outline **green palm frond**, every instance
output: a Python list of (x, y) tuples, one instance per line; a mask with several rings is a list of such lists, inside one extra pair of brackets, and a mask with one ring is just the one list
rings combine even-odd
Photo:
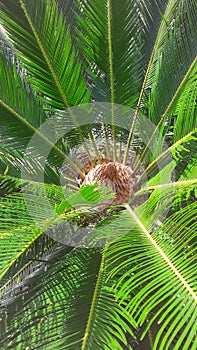
[[(196, 76), (197, 62), (195, 58), (188, 70), (188, 74), (184, 77), (177, 91), (177, 94), (173, 98), (165, 112), (162, 116), (156, 127), (155, 131), (158, 130), (163, 123), (162, 129), (164, 134), (164, 138), (171, 143), (174, 141), (174, 143), (188, 134), (194, 130), (196, 130)], [(155, 133), (153, 133), (150, 138), (141, 155), (141, 160), (145, 156), (149, 146), (154, 142), (154, 137)], [(165, 123), (167, 123), (167, 128), (164, 127)], [(137, 101), (141, 103), (141, 100)]]
[[(49, 148), (50, 152), (48, 159), (50, 166), (60, 167), (65, 160), (70, 161), (61, 147), (55, 145), (55, 135), (49, 127), (38, 130), (38, 127), (49, 117), (45, 111), (43, 106), (36, 97), (35, 93), (31, 88), (22, 74), (20, 70), (17, 70), (10, 57), (7, 57), (1, 53), (0, 58), (0, 64), (1, 68), (0, 73), (1, 78), (0, 93), (1, 130), (1, 148), (2, 166), (5, 171), (6, 157), (8, 157), (7, 163), (17, 170), (22, 166), (31, 172), (34, 168), (35, 173), (39, 171), (41, 159), (47, 151)], [(37, 136), (36, 150), (28, 150), (28, 145), (33, 135)], [(77, 132), (78, 139), (84, 136), (81, 134), (88, 131), (83, 131)], [(26, 150), (26, 159), (24, 159), (24, 154)]]
[(197, 127), (197, 122), (196, 117), (197, 113), (196, 109), (197, 89), (197, 60), (195, 60), (192, 68), (190, 74), (188, 74), (187, 80), (182, 90), (179, 98), (176, 104), (173, 114), (175, 117), (175, 127), (174, 140), (176, 141), (180, 138), (185, 135), (189, 132)]
[[(21, 139), (17, 141), (23, 145), (17, 144), (17, 148), (20, 149), (22, 145), (26, 146), (32, 135), (35, 133), (36, 129), (44, 119), (45, 117), (43, 110), (39, 108), (39, 105), (36, 99), (27, 82), (22, 78), (13, 62), (1, 53), (0, 57), (0, 61), (1, 71), (0, 70), (1, 77), (0, 94), (1, 98), (0, 102), (1, 110), (1, 124), (3, 127), (2, 132), (6, 132), (9, 126), (10, 128), (10, 139), (13, 134), (13, 139), (17, 131), (16, 127), (18, 124), (18, 129), (23, 130), (25, 128), (27, 136), (23, 136), (24, 140)], [(8, 123), (11, 119), (12, 125)], [(4, 126), (6, 123), (6, 131)], [(14, 124), (14, 119), (16, 121)]]
[[(162, 125), (169, 121), (169, 118), (179, 119), (175, 133), (177, 141), (179, 137), (177, 131), (180, 133), (180, 137), (185, 135), (182, 131), (190, 132), (195, 125), (196, 118), (192, 117), (185, 124), (181, 131), (179, 126), (183, 116), (182, 108), (180, 110), (181, 101), (187, 97), (188, 107), (192, 114), (195, 113), (195, 105), (196, 91), (195, 87), (196, 65), (196, 47), (197, 45), (195, 33), (196, 29), (196, 10), (190, 2), (169, 1), (160, 26), (157, 35), (148, 66), (146, 72), (137, 105), (138, 108), (147, 108), (148, 118), (156, 124), (156, 129), (160, 129)], [(143, 157), (146, 152), (150, 142), (154, 140), (154, 132), (142, 154)], [(191, 88), (190, 95), (188, 90), (192, 79), (193, 89)], [(191, 93), (192, 90), (192, 99), (188, 100)], [(131, 136), (133, 129), (133, 124), (131, 127)], [(177, 114), (182, 116), (177, 118)], [(184, 24), (186, 20), (188, 25)], [(130, 137), (128, 143), (130, 142)]]
[[(150, 174), (154, 175), (155, 167), (159, 165), (163, 168), (170, 160), (171, 162), (172, 157), (178, 162), (179, 158), (181, 158), (180, 152), (184, 150), (189, 152), (190, 143), (195, 142), (196, 142), (196, 135), (197, 129), (193, 129), (192, 131), (183, 137), (178, 140), (169, 147), (165, 149), (147, 166), (146, 170), (146, 174)], [(145, 171), (141, 177), (143, 179), (145, 175)]]
[[(168, 115), (169, 111), (174, 107), (175, 103), (186, 83), (191, 71), (194, 66), (194, 62), (196, 54), (196, 37), (194, 33), (196, 32), (196, 6), (190, 1), (169, 1), (168, 5), (164, 14), (165, 21), (161, 24), (155, 44), (150, 63), (150, 68), (147, 76), (146, 85), (146, 89), (151, 88), (151, 92), (149, 110), (149, 116), (154, 123), (158, 122), (162, 114), (164, 113), (163, 118)], [(189, 26), (185, 24), (189, 22)]]
[[(11, 155), (13, 148), (17, 148), (17, 152), (24, 152), (32, 136), (36, 133), (42, 144), (50, 145), (54, 150), (54, 146), (48, 138), (37, 131), (38, 126), (47, 118), (43, 110), (39, 104), (33, 92), (16, 68), (10, 58), (8, 61), (1, 53), (0, 57), (1, 73), (0, 100), (1, 124), (1, 146), (4, 151), (7, 152), (9, 147)], [(61, 151), (56, 148), (54, 159), (65, 160), (65, 156)]]
[[(172, 215), (157, 229), (151, 235), (148, 231), (143, 223), (133, 211), (128, 207), (128, 219), (133, 228), (128, 234), (125, 230), (126, 237), (114, 243), (108, 248), (107, 255), (109, 262), (116, 261), (117, 268), (111, 267), (111, 275), (122, 275), (118, 283), (114, 286), (117, 296), (120, 300), (130, 300), (127, 307), (130, 311), (132, 316), (137, 320), (138, 324), (143, 324), (148, 317), (149, 320), (148, 327), (156, 320), (160, 325), (160, 329), (156, 337), (153, 349), (169, 349), (173, 340), (178, 336), (178, 340), (172, 349), (179, 349), (181, 347), (187, 349), (194, 349), (196, 341), (196, 304), (197, 300), (196, 291), (197, 286), (195, 281), (196, 269), (196, 243), (194, 239), (195, 235), (191, 221), (196, 222), (196, 203), (184, 209), (184, 216), (182, 211)], [(122, 222), (121, 229), (125, 229), (125, 223)], [(178, 222), (183, 216), (185, 221)], [(176, 238), (181, 235), (181, 240)]]
[[(10, 268), (15, 262), (38, 238), (43, 233), (43, 229), (32, 218), (28, 210), (24, 198), (24, 194), (20, 192), (23, 185), (27, 187), (28, 194), (31, 199), (32, 207), (37, 208), (36, 212), (42, 223), (48, 213), (47, 208), (42, 206), (43, 201), (41, 192), (42, 186), (38, 184), (30, 184), (28, 185), (26, 181), (23, 182), (19, 179), (6, 176), (0, 177), (0, 191), (1, 225), (0, 234), (1, 238), (0, 269), (1, 278), (4, 275), (8, 268)], [(40, 204), (42, 205), (37, 206), (38, 192), (40, 195)], [(50, 186), (50, 193), (52, 193), (52, 189)], [(56, 192), (56, 198), (58, 198), (57, 191)], [(9, 246), (9, 250), (5, 248)]]
[[(98, 207), (105, 200), (113, 196), (104, 189), (96, 192), (96, 186), (91, 186), (83, 187), (76, 193), (55, 185), (23, 180), (7, 176), (0, 176), (0, 189), (1, 225), (0, 234), (1, 238), (0, 261), (0, 272), (1, 276), (7, 271), (24, 251), (28, 250), (28, 248), (39, 236), (53, 228), (53, 230), (58, 230), (58, 225), (63, 224), (62, 228), (64, 241), (68, 243), (72, 240), (72, 226), (69, 226), (69, 223), (77, 222), (77, 218), (80, 226), (80, 215), (83, 217), (88, 211), (91, 215), (91, 210)], [(5, 246), (9, 246), (9, 249), (5, 251)], [(53, 236), (57, 239), (58, 235)]]
[(58, 14), (58, 8), (55, 2), (45, 1), (35, 1), (31, 2), (22, 0), (16, 3), (11, 1), (11, 9), (8, 4), (1, 6), (1, 20), (15, 46), (20, 58), (30, 75), (29, 79), (36, 92), (37, 90), (47, 104), (60, 109), (81, 103), (89, 102), (90, 93), (86, 87), (82, 66), (72, 45), (71, 37), (68, 28), (65, 35), (65, 22), (62, 13)]
[(185, 206), (185, 202), (188, 204), (195, 200), (197, 196), (197, 178), (189, 180), (186, 180), (175, 182), (164, 183), (159, 185), (154, 185), (143, 188), (137, 192), (135, 196), (141, 196), (139, 195), (149, 194), (148, 200), (143, 203), (136, 211), (141, 217), (142, 213), (146, 218), (146, 222), (149, 223), (149, 228), (153, 227), (159, 223), (161, 223), (169, 211), (173, 211), (174, 208), (181, 207)]
[(137, 3), (134, 1), (79, 1), (80, 13), (78, 16), (79, 29), (78, 30), (79, 43), (81, 47), (82, 55), (84, 55), (93, 79), (93, 87), (95, 84), (95, 97), (103, 101), (108, 101), (123, 104), (130, 106), (135, 102), (138, 96), (140, 87), (142, 83), (143, 71), (146, 64), (144, 61), (145, 55), (145, 49), (144, 44), (151, 32), (150, 23), (152, 20), (153, 12), (157, 19), (161, 19), (156, 5), (148, 1)]
[[(9, 346), (16, 347), (22, 342), (23, 346), (28, 346), (31, 340), (31, 346), (39, 346), (50, 347), (51, 341), (54, 347), (61, 349), (74, 349), (78, 348), (85, 349), (90, 348), (94, 345), (95, 347), (108, 349), (112, 346), (117, 349), (122, 349), (122, 344), (127, 343), (125, 332), (126, 331), (133, 336), (132, 328), (127, 325), (131, 323), (130, 315), (125, 311), (123, 306), (118, 305), (115, 301), (114, 296), (109, 287), (105, 282), (106, 277), (103, 271), (103, 261), (99, 249), (83, 249), (70, 251), (64, 247), (59, 247), (51, 256), (46, 252), (40, 256), (40, 260), (46, 261), (46, 269), (43, 271), (43, 265), (40, 266), (39, 260), (31, 266), (24, 266), (17, 278), (17, 284), (14, 292), (16, 304), (10, 303), (10, 296), (12, 292), (12, 283), (10, 283), (2, 290), (5, 301), (5, 307), (1, 311), (2, 320), (1, 327), (3, 330), (5, 323), (4, 313), (7, 309), (12, 310), (9, 321), (10, 327), (6, 328), (6, 332), (0, 341), (1, 347), (6, 348), (7, 344), (7, 338), (10, 338)], [(25, 293), (25, 285), (31, 286), (31, 293)], [(17, 305), (22, 303), (22, 309), (19, 310)], [(21, 294), (21, 282), (23, 286), (24, 293)], [(133, 322), (134, 329), (136, 326), (134, 320)], [(27, 278), (30, 273), (32, 278)], [(11, 336), (14, 332), (15, 336)], [(31, 338), (34, 333), (33, 340)], [(44, 331), (47, 327), (47, 332)], [(24, 313), (26, 317), (24, 320)]]

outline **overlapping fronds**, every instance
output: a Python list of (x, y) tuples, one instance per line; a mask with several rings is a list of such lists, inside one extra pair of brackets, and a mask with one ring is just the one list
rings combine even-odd
[[(78, 193), (74, 193), (70, 190), (64, 189), (60, 186), (49, 184), (44, 184), (36, 182), (24, 180), (20, 180), (16, 178), (5, 176), (0, 176), (0, 187), (1, 225), (0, 234), (1, 238), (0, 269), (1, 277), (7, 270), (28, 247), (43, 233), (50, 233), (49, 229), (57, 230), (53, 237), (59, 241), (63, 241), (68, 244), (72, 241), (72, 232), (73, 226), (66, 223), (73, 223), (77, 229), (77, 223), (76, 219), (80, 220), (80, 215), (83, 215), (89, 211), (91, 213), (91, 208), (96, 208), (105, 200), (112, 196), (104, 189), (96, 192), (96, 186), (92, 186), (82, 187)], [(61, 223), (64, 224), (60, 230), (61, 231), (58, 235), (58, 227)], [(83, 243), (79, 241), (78, 244), (80, 245)]]
[(197, 117), (196, 119), (197, 111), (197, 107), (196, 103), (197, 99), (197, 60), (195, 60), (190, 70), (190, 74), (188, 74), (186, 82), (181, 90), (180, 96), (175, 106), (174, 114), (175, 118), (174, 140), (177, 141), (178, 139), (197, 127)]
[[(1, 78), (0, 93), (1, 130), (1, 141), (2, 157), (6, 158), (6, 153), (9, 153), (8, 158), (13, 157), (12, 166), (20, 167), (24, 164), (27, 169), (29, 166), (28, 161), (23, 161), (23, 155), (28, 144), (32, 136), (36, 134), (39, 141), (37, 144), (37, 157), (41, 156), (43, 153), (44, 146), (52, 148), (51, 164), (61, 164), (65, 159), (65, 154), (59, 149), (57, 149), (51, 141), (50, 138), (38, 131), (37, 129), (46, 118), (46, 114), (37, 100), (34, 93), (25, 79), (21, 76), (21, 72), (18, 71), (11, 59), (1, 54), (0, 57), (0, 63), (1, 67), (0, 74)], [(37, 159), (35, 156), (35, 160), (31, 159), (36, 167)]]
[(68, 28), (65, 34), (65, 20), (61, 12), (59, 15), (57, 4), (53, 1), (26, 1), (22, 0), (18, 2), (11, 1), (9, 5), (1, 6), (1, 20), (16, 48), (19, 54), (20, 59), (30, 74), (28, 77), (35, 90), (40, 94), (40, 98), (44, 99), (47, 104), (60, 109), (81, 103), (89, 102), (90, 94), (85, 83), (82, 66), (73, 47), (70, 33)]
[[(145, 89), (151, 89), (149, 109), (149, 117), (154, 123), (158, 123), (162, 115), (164, 114), (163, 119), (168, 116), (170, 110), (174, 109), (177, 101), (185, 86), (193, 68), (196, 55), (196, 37), (195, 33), (197, 29), (196, 26), (196, 5), (191, 1), (173, 1), (168, 2), (163, 21), (160, 27), (150, 61), (145, 83)], [(190, 26), (186, 26), (188, 22)]]
[[(117, 293), (117, 297), (121, 301), (130, 299), (127, 306), (131, 314), (141, 326), (147, 319), (149, 320), (147, 328), (155, 321), (159, 323), (160, 329), (154, 342), (153, 349), (170, 349), (173, 342), (173, 349), (180, 349), (180, 346), (185, 349), (194, 349), (196, 342), (196, 304), (197, 300), (196, 269), (196, 244), (194, 231), (196, 224), (196, 203), (190, 205), (182, 211), (172, 215), (151, 235), (146, 228), (146, 218), (139, 219), (137, 215), (127, 206), (128, 213), (127, 220), (130, 220), (130, 224), (133, 228), (129, 232), (125, 231), (125, 237), (110, 246), (107, 251), (108, 262), (111, 266), (111, 275), (121, 275), (121, 277), (114, 287)], [(125, 221), (122, 221), (119, 228), (123, 231), (125, 227)], [(116, 261), (116, 267), (113, 268), (113, 261)], [(116, 231), (119, 230), (116, 222)], [(174, 339), (178, 340), (174, 343)]]
[[(78, 17), (78, 22), (79, 26), (78, 33), (82, 54), (88, 62), (88, 68), (91, 72), (93, 81), (93, 91), (97, 100), (107, 101), (124, 104), (131, 106), (137, 98), (142, 81), (143, 73), (146, 63), (144, 62), (146, 49), (144, 44), (151, 35), (151, 24), (157, 26), (159, 23), (153, 23), (154, 12), (159, 10), (152, 2), (142, 1), (138, 3), (134, 1), (78, 1), (80, 9)], [(149, 41), (150, 46), (153, 43)]]
[[(74, 250), (70, 251), (64, 247), (57, 247), (51, 255), (46, 251), (39, 256), (34, 264), (24, 265), (17, 277), (17, 281), (7, 284), (2, 290), (4, 298), (4, 306), (1, 310), (1, 329), (5, 328), (5, 321), (4, 312), (10, 309), (8, 321), (10, 327), (7, 327), (0, 341), (1, 347), (6, 348), (7, 346), (20, 347), (21, 342), (25, 347), (30, 344), (36, 348), (43, 347), (50, 348), (50, 344), (59, 349), (91, 349), (92, 345), (99, 348), (111, 349), (111, 344), (117, 349), (122, 349), (123, 344), (127, 344), (126, 332), (133, 336), (132, 328), (128, 324), (133, 323), (134, 329), (136, 325), (134, 321), (131, 322), (130, 315), (124, 309), (124, 307), (117, 304), (112, 293), (109, 288), (110, 285), (105, 283), (106, 277), (103, 273), (103, 261), (99, 249), (88, 249)], [(41, 264), (40, 261), (45, 261), (45, 264)], [(28, 284), (28, 292), (25, 291)], [(12, 300), (14, 292), (14, 304)], [(31, 339), (34, 332), (35, 336)], [(24, 313), (26, 316), (24, 320)], [(9, 344), (7, 340), (9, 337)]]
[[(155, 167), (161, 166), (162, 168), (168, 164), (172, 159), (176, 160), (178, 165), (180, 159), (182, 158), (181, 153), (183, 151), (190, 152), (190, 144), (192, 144), (192, 142), (196, 143), (196, 135), (197, 129), (195, 128), (189, 133), (175, 142), (169, 147), (161, 151), (161, 153), (150, 163), (146, 169), (146, 173), (148, 174), (152, 174), (153, 176), (155, 169)], [(144, 174), (142, 174), (142, 179), (144, 176)]]
[[(0, 64), (1, 68), (0, 72), (1, 76), (0, 94), (1, 98), (0, 102), (1, 112), (1, 126), (3, 127), (1, 131), (1, 137), (4, 136), (4, 142), (9, 142), (13, 145), (13, 140), (17, 134), (18, 143), (15, 144), (18, 150), (22, 148), (24, 150), (26, 146), (31, 137), (45, 117), (44, 113), (39, 107), (39, 105), (35, 98), (34, 94), (31, 90), (26, 81), (20, 75), (16, 67), (12, 61), (11, 56), (9, 59), (1, 53), (0, 56)], [(25, 131), (22, 138), (21, 136), (21, 132)], [(20, 131), (20, 139), (19, 136), (19, 129)]]
[[(25, 181), (6, 176), (0, 177), (0, 191), (1, 225), (0, 234), (1, 240), (0, 257), (0, 273), (1, 277), (4, 275), (8, 268), (10, 268), (15, 262), (33, 243), (43, 232), (43, 228), (39, 224), (39, 218), (42, 223), (50, 213), (47, 212), (46, 202), (44, 207), (42, 206), (44, 193), (40, 191), (44, 188), (38, 184), (29, 184)], [(37, 222), (34, 221), (26, 205), (24, 195), (21, 191), (24, 186), (27, 186), (27, 192), (32, 205), (32, 207), (37, 214)], [(50, 194), (52, 195), (54, 189), (50, 187)], [(37, 204), (38, 194), (40, 197), (39, 205)], [(56, 189), (56, 201), (58, 197)]]
[[(0, 313), (1, 332), (0, 345), (2, 349), (75, 349), (88, 350), (134, 349), (153, 327), (152, 350), (196, 350), (197, 337), (196, 314), (197, 291), (196, 277), (197, 187), (196, 173), (197, 169), (196, 146), (197, 123), (196, 114), (196, 29), (197, 17), (196, 6), (192, 0), (143, 0), (139, 1), (115, 0), (77, 0), (70, 8), (72, 18), (66, 18), (68, 4), (54, 0), (0, 0), (0, 23), (6, 29), (7, 38), (1, 38), (0, 69), (0, 198), (0, 286), (2, 306)], [(102, 183), (85, 184), (86, 174), (98, 165), (116, 162), (130, 169), (132, 188), (130, 200), (115, 207), (106, 207), (106, 201), (118, 195), (109, 187), (102, 187)], [(117, 103), (124, 105), (117, 117)], [(85, 104), (84, 108), (69, 108), (79, 104)], [(112, 103), (99, 107), (99, 101)], [(118, 177), (119, 187), (125, 184)], [(76, 183), (85, 185), (78, 188)]]

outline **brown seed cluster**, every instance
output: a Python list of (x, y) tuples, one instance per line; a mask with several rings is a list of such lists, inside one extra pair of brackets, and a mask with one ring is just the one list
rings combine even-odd
[(134, 182), (131, 176), (132, 172), (131, 168), (123, 165), (117, 162), (113, 162), (106, 159), (101, 159), (103, 160), (93, 163), (87, 164), (85, 171), (86, 175), (82, 185), (92, 185), (96, 182), (98, 182), (98, 187), (104, 186), (110, 189), (111, 192), (115, 193), (115, 198), (111, 199), (109, 202), (105, 204), (111, 205), (115, 205), (122, 204), (128, 202), (132, 195), (133, 191), (133, 186)]

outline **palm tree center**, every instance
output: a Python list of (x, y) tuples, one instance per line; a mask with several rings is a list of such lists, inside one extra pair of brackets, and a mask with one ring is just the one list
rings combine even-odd
[(132, 195), (133, 191), (133, 186), (135, 182), (131, 177), (132, 173), (132, 169), (128, 166), (126, 166), (118, 162), (111, 161), (105, 159), (100, 163), (90, 168), (90, 169), (85, 176), (83, 183), (83, 185), (92, 185), (98, 182), (98, 187), (104, 186), (108, 188), (116, 194), (114, 199), (111, 200), (110, 205), (115, 205), (122, 204), (128, 202)]

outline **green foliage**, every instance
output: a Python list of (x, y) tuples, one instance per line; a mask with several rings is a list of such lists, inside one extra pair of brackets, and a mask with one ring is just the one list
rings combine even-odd
[[(0, 23), (6, 31), (6, 35), (0, 35), (0, 141), (0, 285), (2, 306), (0, 313), (1, 334), (0, 343), (2, 349), (94, 349), (143, 349), (143, 339), (150, 339), (150, 347), (145, 349), (196, 350), (197, 316), (196, 312), (197, 292), (196, 276), (197, 230), (196, 204), (197, 182), (196, 134), (197, 130), (196, 105), (197, 84), (196, 39), (197, 12), (193, 0), (138, 1), (116, 0), (76, 0), (69, 18), (67, 7), (58, 0), (0, 0)], [(109, 146), (113, 143), (113, 159), (118, 155), (122, 163), (130, 162), (129, 151), (136, 152), (133, 162), (136, 191), (128, 204), (106, 209), (105, 203), (114, 196), (108, 189), (96, 185), (78, 187), (74, 174), (82, 176), (83, 156), (80, 151), (85, 152), (88, 160), (98, 158), (101, 139), (109, 155)], [(113, 103), (110, 112), (112, 126), (90, 123), (91, 107), (87, 108), (86, 124), (81, 127), (70, 107), (97, 101)], [(128, 115), (124, 121), (128, 131), (115, 127), (115, 103), (124, 105), (126, 111), (132, 106), (133, 120)], [(143, 115), (147, 121), (136, 136), (138, 117)], [(28, 146), (33, 135), (37, 135), (34, 147)], [(155, 122), (155, 130), (148, 130), (149, 121)], [(66, 160), (69, 164), (64, 174), (62, 166)], [(43, 127), (45, 120), (50, 121), (48, 128)], [(75, 172), (68, 174), (71, 167)], [(71, 130), (66, 134), (68, 124)]]
[[(33, 86), (46, 101), (46, 103), (60, 109), (66, 107), (81, 103), (87, 103), (89, 100), (89, 93), (86, 87), (83, 75), (83, 70), (72, 45), (70, 32), (68, 28), (65, 35), (65, 20), (61, 14), (59, 15), (56, 3), (42, 0), (38, 2), (34, 1), (31, 2), (22, 0), (14, 4), (15, 9), (18, 13), (17, 18), (15, 12), (3, 6), (2, 19), (3, 24), (10, 34), (10, 38), (14, 43), (19, 54), (20, 59), (29, 74), (29, 80)], [(23, 39), (21, 42), (21, 36)]]

